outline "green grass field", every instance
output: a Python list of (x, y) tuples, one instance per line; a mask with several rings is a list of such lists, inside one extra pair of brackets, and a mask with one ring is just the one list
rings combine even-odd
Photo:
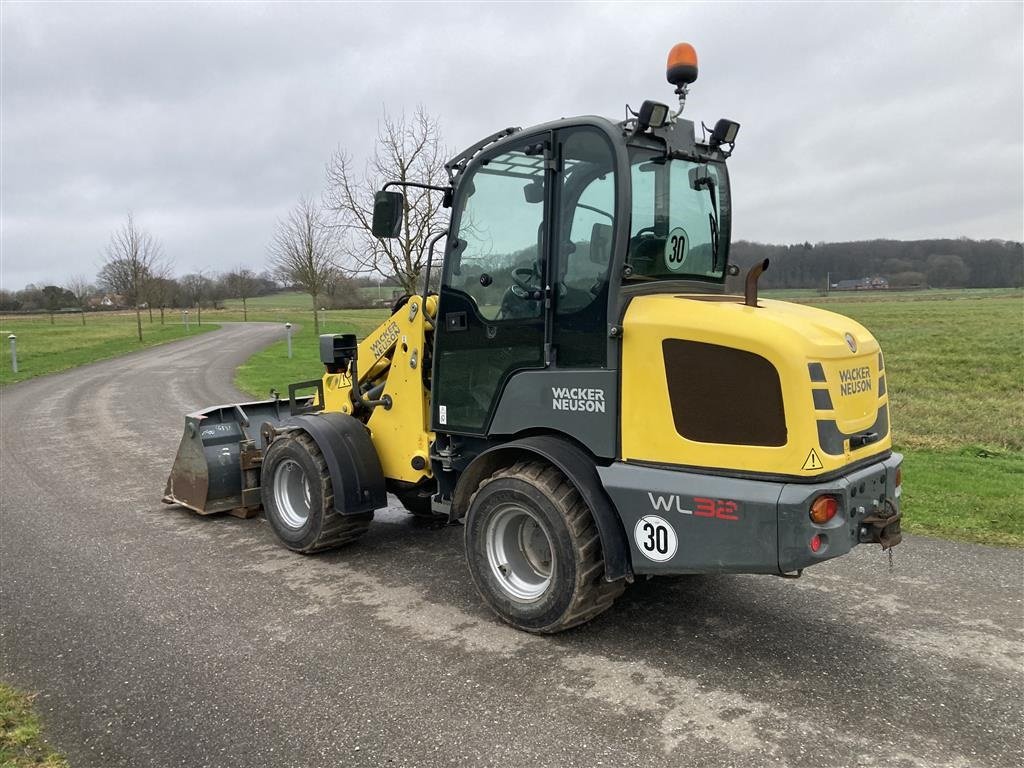
[(67, 768), (67, 763), (63, 758), (48, 747), (43, 739), (40, 722), (32, 707), (32, 698), (0, 682), (0, 768)]
[[(852, 317), (872, 330), (885, 352), (896, 448), (905, 454), (905, 526), (907, 531), (986, 542), (1024, 545), (1024, 295), (1018, 290), (938, 290), (907, 293), (887, 292), (819, 296), (816, 291), (784, 291), (765, 295), (811, 304)], [(58, 316), (52, 327), (47, 316), (28, 318), (0, 318), (0, 344), (11, 331), (18, 334), (20, 373), (12, 377), (7, 347), (2, 350), (1, 384), (140, 349), (134, 337), (134, 315), (89, 315), (85, 330), (76, 316)], [(236, 385), (256, 398), (265, 398), (272, 387), (286, 393), (288, 384), (317, 377), (322, 373), (309, 296), (285, 293), (249, 300), (249, 320), (281, 323), (281, 340), (249, 359), (237, 372)], [(324, 311), (321, 332), (367, 334), (388, 315), (385, 309)], [(210, 330), (223, 321), (242, 321), (241, 303), (236, 301), (221, 310), (204, 310), (200, 329), (193, 309), (191, 334)], [(168, 326), (143, 322), (147, 346), (184, 336), (179, 312), (167, 315)], [(294, 323), (293, 358), (287, 358), (284, 322)]]
[(973, 298), (926, 301), (829, 302), (818, 305), (860, 321), (876, 336), (884, 352), (893, 411), (893, 426), (901, 447), (910, 449), (957, 450), (974, 446), (996, 452), (1024, 450), (1024, 388), (1024, 302), (1019, 295), (1014, 298)]
[[(150, 323), (148, 313), (142, 313), (144, 343), (137, 341), (135, 315), (131, 312), (96, 312), (87, 314), (85, 327), (78, 313), (56, 314), (51, 324), (51, 315), (0, 315), (0, 386), (76, 367), (215, 329), (222, 322), (241, 322), (243, 318), (241, 300), (230, 300), (222, 310), (204, 309), (200, 314), (194, 308), (190, 310), (188, 332), (183, 324), (181, 310), (165, 310), (165, 324), (161, 325), (158, 311), (154, 313), (154, 321)], [(308, 295), (292, 291), (248, 300), (248, 321), (281, 323), (282, 343), (267, 350), (268, 359), (273, 359), (279, 348), (286, 360), (284, 323), (291, 322), (296, 326), (296, 352), (304, 348), (308, 354), (304, 358), (297, 355), (292, 366), (284, 372), (285, 383), (309, 377), (304, 371), (317, 367), (319, 358), (313, 333), (311, 301)], [(324, 333), (356, 332), (363, 335), (376, 326), (386, 314), (386, 310), (328, 310), (321, 313)], [(18, 374), (13, 373), (8, 338), (13, 332), (17, 337)], [(275, 382), (280, 377), (270, 375)]]
[[(285, 291), (275, 294), (247, 299), (246, 303), (252, 320), (252, 313), (271, 312), (275, 313), (295, 310), (311, 312), (312, 306), (311, 297), (305, 293), (293, 291)], [(363, 286), (358, 289), (364, 300), (369, 303), (380, 300), (390, 304), (395, 286)], [(228, 299), (223, 302), (225, 310), (242, 312), (242, 301), (238, 299)]]
[[(136, 335), (136, 320), (133, 313), (117, 312), (88, 313), (84, 327), (79, 314), (55, 315), (51, 324), (50, 315), (16, 316), (0, 316), (0, 386), (106, 359), (210, 330), (216, 326), (206, 323), (201, 329), (192, 322), (187, 333), (177, 312), (165, 314), (166, 325), (161, 325), (159, 315), (155, 314), (153, 324), (149, 322), (148, 314), (143, 314), (143, 343), (139, 342)], [(13, 373), (8, 336), (13, 333), (17, 336), (18, 374)]]
[[(271, 311), (275, 312), (292, 310), (307, 311), (312, 311), (312, 300), (308, 294), (294, 291), (287, 291), (270, 295), (250, 298), (246, 300), (246, 304), (250, 312)], [(241, 313), (243, 302), (239, 299), (226, 299), (223, 306), (228, 310), (236, 310)]]
[[(950, 288), (907, 291), (833, 291), (827, 295), (820, 289), (765, 289), (758, 293), (765, 298), (778, 299), (804, 303), (827, 304), (832, 302), (841, 303), (873, 303), (891, 301), (902, 303), (916, 301), (955, 300), (978, 298), (1012, 298), (1021, 296), (1021, 289), (1005, 288), (954, 289)], [(740, 293), (743, 285), (738, 285)]]

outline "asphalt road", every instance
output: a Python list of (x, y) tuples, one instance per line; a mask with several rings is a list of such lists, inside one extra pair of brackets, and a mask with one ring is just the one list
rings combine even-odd
[(521, 634), (496, 621), (477, 597), (462, 559), (461, 527), (423, 528), (398, 510), (381, 511), (366, 538), (344, 550), (308, 558), (280, 548), (263, 519), (203, 518), (159, 502), (187, 410), (240, 399), (231, 383), (233, 368), (280, 330), (253, 323), (4, 389), (0, 397), (0, 672), (4, 680), (34, 692), (53, 741), (75, 768), (133, 766), (722, 766), (1018, 766), (1024, 763), (1022, 704), (1024, 653), (1021, 552), (909, 537), (896, 553), (894, 572), (876, 548), (809, 570), (801, 580), (737, 576), (661, 579), (632, 586), (609, 613), (587, 626), (550, 639)]

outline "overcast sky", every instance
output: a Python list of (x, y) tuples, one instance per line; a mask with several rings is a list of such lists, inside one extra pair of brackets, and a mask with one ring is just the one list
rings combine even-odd
[(1024, 4), (606, 4), (114, 4), (2, 3), (2, 32), (2, 212), (0, 283), (11, 290), (30, 282), (61, 282), (74, 273), (96, 274), (106, 241), (128, 212), (162, 241), (178, 272), (263, 266), (275, 221), (302, 195), (322, 192), (325, 162), (339, 145), (361, 158), (370, 150), (382, 110), (398, 112), (421, 103), (441, 119), (446, 143), (455, 151), (506, 125), (526, 126), (561, 116), (599, 114), (620, 119), (626, 103), (674, 99), (664, 76), (665, 55), (673, 43), (686, 39), (697, 47), (701, 73), (688, 101), (687, 117), (711, 123), (724, 115), (742, 123), (732, 167), (735, 237), (770, 242), (929, 237), (1024, 238)]

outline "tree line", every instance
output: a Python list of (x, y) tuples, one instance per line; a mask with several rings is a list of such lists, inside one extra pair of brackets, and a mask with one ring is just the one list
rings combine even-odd
[[(145, 280), (139, 295), (140, 312), (165, 322), (161, 310), (204, 309), (220, 309), (229, 298), (243, 301), (243, 318), (247, 319), (247, 300), (288, 290), (302, 290), (301, 286), (282, 280), (266, 269), (258, 273), (245, 268), (236, 268), (225, 272), (205, 271), (179, 276), (159, 276)], [(0, 289), (0, 313), (28, 313), (95, 312), (134, 309), (131, 291), (124, 293), (116, 280), (111, 280), (105, 266), (97, 276), (74, 275), (59, 284), (29, 284), (21, 290)], [(324, 307), (332, 309), (366, 307), (367, 303), (360, 288), (382, 286), (383, 295), (390, 297), (391, 291), (400, 286), (397, 281), (339, 275), (337, 282), (329, 283), (322, 298)]]
[(1020, 242), (960, 238), (905, 241), (880, 239), (863, 241), (785, 245), (777, 245), (738, 241), (731, 244), (730, 261), (745, 269), (767, 258), (771, 266), (759, 281), (765, 288), (825, 288), (827, 282), (833, 285), (841, 281), (877, 276), (884, 277), (892, 288), (952, 288), (1017, 287), (1024, 285), (1024, 248)]

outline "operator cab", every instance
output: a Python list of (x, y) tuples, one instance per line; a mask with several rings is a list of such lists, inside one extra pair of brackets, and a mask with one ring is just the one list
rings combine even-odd
[(692, 122), (678, 118), (654, 128), (632, 119), (616, 124), (598, 116), (563, 120), (512, 133), (450, 164), (454, 180), (453, 211), (440, 294), (439, 319), (445, 330), (436, 340), (434, 430), (485, 436), (507, 381), (521, 372), (540, 369), (612, 371), (618, 367), (616, 336), (630, 294), (660, 292), (722, 292), (727, 269), (731, 210), (725, 152), (694, 140)]
[(618, 333), (630, 296), (648, 293), (722, 293), (728, 268), (731, 210), (726, 164), (739, 125), (721, 120), (706, 141), (696, 142), (693, 122), (680, 117), (689, 84), (696, 78), (696, 57), (689, 45), (669, 55), (668, 77), (681, 101), (678, 111), (649, 100), (622, 123), (591, 116), (554, 121), (525, 130), (507, 129), (472, 146), (447, 164), (452, 186), (444, 190), (452, 208), (440, 290), (438, 320), (444, 330), (435, 338), (431, 428), (436, 431), (475, 436), (488, 436), (496, 408), (510, 379), (535, 370), (615, 372), (619, 365)]

